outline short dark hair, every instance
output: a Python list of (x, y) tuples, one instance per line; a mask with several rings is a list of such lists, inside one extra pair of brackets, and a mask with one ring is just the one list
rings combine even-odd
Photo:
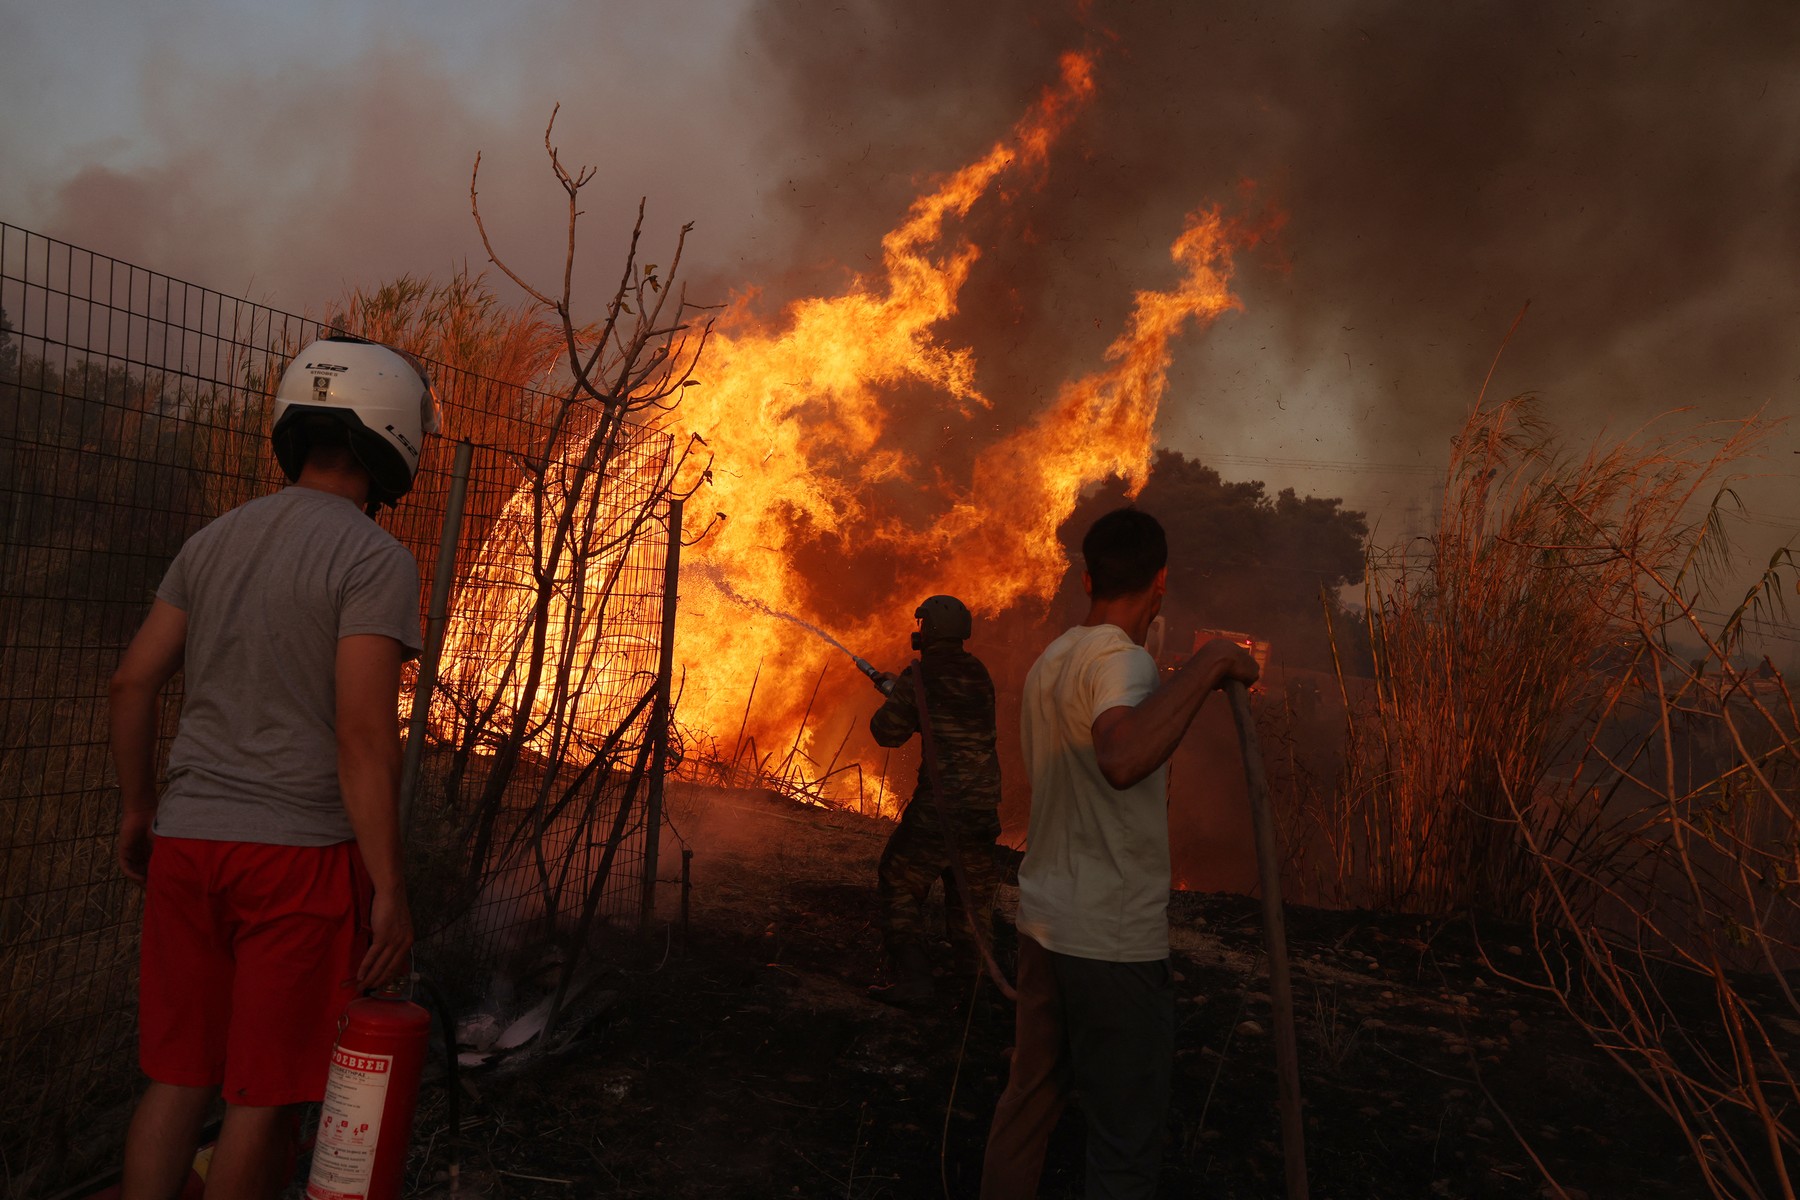
[(1151, 515), (1131, 506), (1109, 512), (1096, 520), (1083, 538), (1082, 549), (1093, 599), (1109, 599), (1141, 592), (1150, 586), (1158, 573), (1166, 566), (1168, 557), (1166, 536), (1160, 523)]

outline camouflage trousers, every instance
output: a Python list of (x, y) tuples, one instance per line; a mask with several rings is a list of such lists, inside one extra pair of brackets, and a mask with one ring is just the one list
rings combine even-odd
[[(948, 936), (959, 957), (973, 961), (977, 954), (951, 866), (952, 847), (945, 840), (937, 806), (928, 795), (920, 795), (908, 805), (881, 856), (878, 871), (878, 889), (883, 911), (884, 945), (891, 960), (903, 945), (925, 945), (922, 908), (934, 884), (941, 880)], [(994, 809), (950, 806), (949, 815), (979, 923), (986, 930), (999, 874), (994, 845), (1001, 829), (998, 816)]]

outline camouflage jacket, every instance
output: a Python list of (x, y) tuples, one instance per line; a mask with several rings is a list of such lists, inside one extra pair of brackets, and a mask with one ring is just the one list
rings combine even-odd
[[(995, 688), (986, 667), (973, 655), (959, 647), (948, 650), (931, 650), (924, 659), (925, 690), (947, 803), (974, 808), (995, 809), (1000, 802), (1000, 775), (996, 744)], [(889, 699), (870, 719), (870, 732), (879, 744), (893, 748), (903, 744), (920, 730), (914, 683), (915, 663), (901, 673)], [(922, 755), (915, 799), (925, 796), (931, 784)]]

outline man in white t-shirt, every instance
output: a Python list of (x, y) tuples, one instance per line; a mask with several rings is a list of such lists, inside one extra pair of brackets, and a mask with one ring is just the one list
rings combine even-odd
[(1148, 514), (1127, 507), (1100, 517), (1082, 540), (1089, 614), (1044, 650), (1027, 676), (1022, 701), (1022, 742), (1032, 789), (1030, 831), (1020, 879), (1017, 1029), (1008, 1085), (998, 1104), (984, 1159), (982, 1200), (1035, 1197), (1047, 1143), (1071, 1090), (1079, 1093), (1088, 1128), (1086, 1195), (1090, 1198), (1154, 1197), (1161, 1159), (1173, 1049), (1174, 997), (1166, 911), (1170, 884), (1166, 763), (1209, 694), (1230, 679), (1253, 684), (1259, 671), (1249, 652), (1224, 638), (1207, 643), (1164, 684), (1143, 642), (1166, 589), (1167, 544), (1161, 525)]

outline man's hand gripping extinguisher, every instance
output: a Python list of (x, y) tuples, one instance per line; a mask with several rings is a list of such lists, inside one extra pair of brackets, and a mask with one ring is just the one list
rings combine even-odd
[(307, 1200), (399, 1200), (424, 1061), (427, 1056), (431, 1018), (426, 1009), (398, 996), (397, 988), (352, 1001), (340, 1022), (340, 1034), (333, 1053), (306, 1193)]

